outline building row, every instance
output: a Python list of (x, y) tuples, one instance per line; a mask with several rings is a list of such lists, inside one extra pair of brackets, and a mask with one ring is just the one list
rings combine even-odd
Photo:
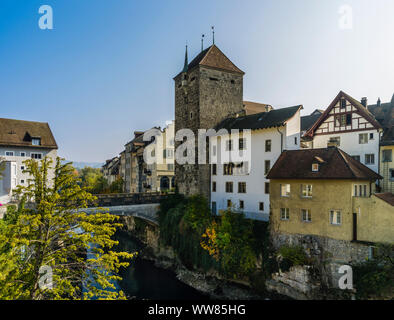
[[(370, 105), (365, 97), (358, 101), (341, 90), (327, 107), (317, 109), (309, 115), (301, 117), (302, 105), (280, 108), (270, 105), (243, 101), (243, 77), (245, 73), (227, 58), (217, 46), (213, 45), (199, 53), (189, 64), (187, 53), (183, 70), (175, 77), (175, 123), (176, 131), (187, 128), (197, 134), (199, 129), (214, 128), (217, 133), (214, 138), (209, 136), (208, 157), (211, 161), (206, 164), (175, 164), (176, 183), (180, 192), (187, 195), (202, 194), (208, 198), (213, 212), (219, 215), (221, 210), (232, 208), (243, 212), (248, 218), (272, 222), (278, 236), (290, 239), (292, 235), (314, 235), (341, 241), (394, 242), (394, 169), (393, 160), (394, 138), (394, 95), (390, 102), (382, 103), (379, 98), (376, 104)], [(233, 151), (250, 154), (245, 160), (231, 159)], [(219, 153), (229, 153), (226, 157)], [(218, 161), (221, 157), (228, 160)]]
[[(146, 131), (135, 131), (133, 139), (125, 144), (125, 148), (119, 155), (107, 161), (102, 168), (103, 175), (110, 184), (121, 178), (123, 182), (124, 193), (144, 193), (170, 191), (175, 189), (174, 166), (175, 153), (174, 142), (174, 120), (167, 125), (162, 129), (159, 127), (154, 127)], [(161, 139), (144, 139), (144, 135), (149, 134), (149, 136), (159, 135)], [(149, 163), (144, 159), (144, 155), (149, 151), (149, 156), (154, 160)]]

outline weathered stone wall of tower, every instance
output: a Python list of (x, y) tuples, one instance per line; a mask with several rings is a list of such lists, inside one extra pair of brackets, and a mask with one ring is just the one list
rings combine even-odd
[[(176, 132), (181, 129), (188, 128), (194, 132), (197, 138), (198, 129), (207, 129), (214, 128), (219, 122), (233, 114), (243, 109), (243, 76), (242, 74), (219, 70), (201, 66), (198, 66), (188, 72), (188, 84), (186, 88), (181, 84), (182, 78), (182, 74), (175, 79), (175, 124)], [(176, 164), (175, 170), (177, 185), (180, 193), (188, 195), (197, 194), (205, 195), (209, 200), (211, 187), (210, 178), (210, 167), (208, 163), (201, 165), (197, 164), (198, 154), (198, 146), (196, 141), (196, 165), (182, 165)], [(176, 147), (180, 144), (176, 142)], [(208, 151), (207, 153), (207, 163), (208, 161)]]

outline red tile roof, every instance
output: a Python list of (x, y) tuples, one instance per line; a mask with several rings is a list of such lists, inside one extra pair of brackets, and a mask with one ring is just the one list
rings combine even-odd
[[(344, 179), (367, 180), (374, 181), (378, 179), (382, 179), (382, 177), (358, 161), (354, 159), (343, 151), (335, 147), (315, 149), (308, 149), (285, 151), (282, 153), (270, 171), (267, 177), (269, 179)], [(312, 163), (319, 163), (319, 171), (316, 172), (312, 171)]]

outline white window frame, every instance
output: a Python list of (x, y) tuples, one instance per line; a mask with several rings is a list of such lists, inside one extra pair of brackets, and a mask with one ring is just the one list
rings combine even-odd
[(289, 208), (280, 208), (280, 220), (284, 221), (288, 221), (290, 219), (289, 214), (289, 210), (290, 212)]
[[(375, 154), (371, 153), (373, 154), (365, 154), (365, 164), (368, 165), (374, 165), (375, 163)], [(367, 163), (367, 157), (369, 161)], [(374, 161), (371, 161), (372, 160)]]
[[(280, 193), (281, 197), (290, 197), (291, 191), (291, 185), (289, 184), (280, 184)], [(287, 189), (285, 190), (283, 189), (284, 186)], [(283, 192), (284, 190), (285, 192), (285, 194), (283, 194)]]
[[(308, 223), (312, 222), (311, 215), (311, 210), (309, 209), (301, 209), (301, 218), (302, 222), (306, 222)], [(304, 219), (304, 211), (306, 214), (306, 218), (308, 219)]]
[[(302, 184), (301, 187), (301, 197), (304, 198), (312, 198), (313, 192), (313, 185), (311, 184)], [(308, 188), (309, 187), (311, 188)]]
[[(368, 133), (362, 133), (360, 134), (359, 135), (359, 144), (368, 144), (368, 140), (369, 136)], [(362, 137), (366, 137), (366, 139), (362, 139)]]
[(318, 172), (319, 170), (319, 164), (317, 163), (312, 163), (312, 172)]
[[(329, 216), (330, 224), (333, 225), (342, 225), (342, 214), (341, 210), (335, 209), (331, 210), (330, 209)], [(334, 217), (336, 218), (334, 223)], [(339, 224), (338, 221), (338, 219), (339, 220)], [(338, 218), (339, 216), (339, 219)]]
[(35, 146), (40, 146), (41, 144), (41, 139), (39, 138), (32, 138), (32, 145)]
[[(16, 156), (15, 155), (15, 152), (13, 151), (5, 151), (5, 156), (12, 157)], [(11, 154), (6, 154), (9, 153)]]
[[(41, 153), (31, 152), (30, 155), (31, 158), (35, 160), (42, 160), (43, 158), (43, 153)], [(35, 158), (31, 157), (34, 155), (40, 155), (40, 158)]]

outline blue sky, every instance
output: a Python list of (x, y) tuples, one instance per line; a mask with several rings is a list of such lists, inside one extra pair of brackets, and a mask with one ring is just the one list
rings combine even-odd
[[(59, 145), (59, 155), (74, 161), (103, 161), (121, 152), (125, 143), (131, 139), (134, 130), (144, 130), (156, 125), (164, 126), (166, 120), (174, 119), (174, 86), (172, 78), (182, 69), (185, 41), (189, 44), (190, 59), (200, 51), (200, 38), (202, 33), (206, 33), (205, 44), (211, 45), (210, 25), (216, 25), (216, 45), (240, 68), (246, 72), (244, 80), (244, 99), (271, 104), (276, 108), (304, 104), (304, 115), (318, 108), (326, 108), (339, 91), (343, 90), (357, 99), (366, 96), (372, 104), (379, 97), (384, 101), (389, 101), (394, 93), (394, 1), (390, 0), (338, 0), (271, 0), (201, 0), (197, 1), (159, 0), (0, 0), (0, 117), (49, 122)], [(53, 6), (54, 30), (41, 30), (38, 26), (39, 15), (38, 8), (45, 4)], [(345, 3), (353, 8), (353, 29), (343, 30), (338, 27), (339, 9)]]

